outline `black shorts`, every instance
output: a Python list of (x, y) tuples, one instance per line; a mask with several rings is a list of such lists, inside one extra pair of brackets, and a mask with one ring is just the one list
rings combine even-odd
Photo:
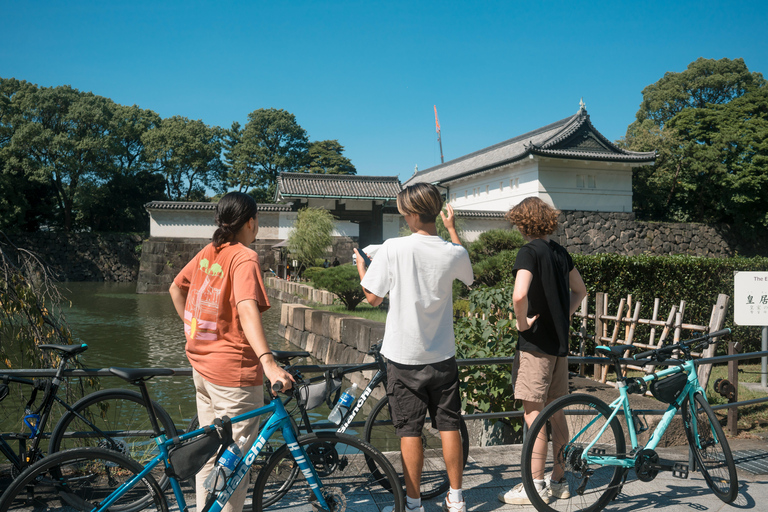
[(458, 368), (454, 357), (447, 360), (432, 364), (420, 365), (403, 365), (389, 361), (387, 368), (388, 375), (387, 392), (392, 420), (398, 437), (420, 437), (428, 411), (433, 427), (440, 431), (459, 431), (461, 407), (458, 380)]

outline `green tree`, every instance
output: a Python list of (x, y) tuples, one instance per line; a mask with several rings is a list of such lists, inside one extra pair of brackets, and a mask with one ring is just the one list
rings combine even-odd
[(332, 243), (332, 234), (334, 227), (334, 218), (327, 210), (307, 207), (299, 211), (295, 225), (288, 237), (288, 250), (305, 268), (314, 265), (316, 259), (324, 255)]
[(306, 166), (302, 168), (303, 172), (319, 174), (339, 174), (352, 175), (356, 174), (356, 170), (354, 166), (348, 158), (343, 156), (344, 147), (336, 140), (325, 140), (311, 142), (308, 147), (308, 162)]
[(768, 102), (766, 98), (767, 82), (760, 73), (750, 72), (742, 59), (731, 60), (727, 59), (716, 60), (699, 58), (681, 73), (667, 72), (663, 78), (643, 90), (643, 99), (635, 122), (628, 127), (627, 135), (620, 143), (629, 149), (639, 151), (658, 150), (658, 161), (652, 166), (635, 169), (633, 177), (634, 207), (641, 217), (651, 220), (664, 220), (731, 223), (754, 234), (768, 226), (768, 195), (764, 193), (768, 184)]
[[(4, 172), (42, 184), (48, 183), (52, 188), (60, 225), (66, 230), (70, 230), (73, 224), (76, 194), (83, 180), (102, 176), (109, 171), (111, 162), (111, 148), (108, 136), (110, 121), (115, 105), (111, 100), (89, 93), (82, 93), (68, 86), (49, 88), (40, 88), (16, 81), (4, 81), (3, 133), (6, 140), (3, 147)], [(15, 89), (14, 93), (8, 94), (9, 89)]]
[(280, 172), (297, 171), (306, 163), (308, 139), (305, 130), (297, 123), (294, 115), (284, 110), (271, 108), (255, 110), (249, 114), (247, 123), (241, 132), (234, 128), (230, 130), (227, 139), (225, 156), (228, 166), (226, 182), (228, 186), (244, 192), (254, 188), (259, 189), (259, 193), (251, 194), (259, 200), (272, 202), (274, 195), (277, 177)]
[(224, 174), (224, 167), (220, 157), (222, 147), (220, 129), (216, 127), (210, 127), (199, 120), (191, 120), (179, 115), (162, 120), (157, 128), (146, 131), (142, 138), (147, 158), (165, 178), (166, 195), (170, 200), (181, 201), (195, 201), (204, 200), (206, 187), (216, 190), (223, 188), (222, 178)]
[(313, 282), (317, 287), (334, 293), (345, 306), (347, 310), (354, 311), (359, 304), (366, 298), (361, 286), (358, 272), (356, 266), (348, 264), (328, 268), (313, 274)]

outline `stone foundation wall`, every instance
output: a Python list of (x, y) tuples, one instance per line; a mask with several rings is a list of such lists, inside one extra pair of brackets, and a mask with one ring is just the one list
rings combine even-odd
[(556, 235), (552, 237), (570, 252), (586, 254), (613, 253), (623, 255), (649, 254), (654, 255), (673, 255), (680, 254), (711, 257), (731, 257), (737, 254), (745, 256), (768, 255), (768, 240), (746, 241), (734, 233), (730, 227), (725, 225), (714, 226), (690, 223), (655, 223), (636, 221), (634, 213), (606, 212), (562, 211), (559, 219), (560, 225)]
[[(343, 314), (313, 309), (301, 304), (283, 303), (282, 307), (279, 333), (293, 344), (310, 353), (325, 364), (361, 364), (375, 361), (368, 353), (371, 345), (384, 337), (384, 323)], [(362, 390), (372, 376), (373, 371), (351, 373), (346, 376), (351, 382), (355, 382)], [(384, 397), (383, 387), (379, 386), (373, 393), (374, 398)]]
[(142, 249), (142, 236), (135, 234), (113, 233), (64, 233), (47, 231), (10, 236), (11, 241), (18, 247), (31, 251), (50, 267), (56, 278), (62, 281), (87, 281), (132, 282), (137, 279)]

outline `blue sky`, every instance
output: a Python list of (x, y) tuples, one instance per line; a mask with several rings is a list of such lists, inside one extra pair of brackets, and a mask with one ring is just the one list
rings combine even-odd
[(750, 70), (768, 74), (768, 8), (761, 1), (537, 2), (366, 1), (218, 2), (184, 1), (80, 2), (0, 0), (0, 76), (20, 78), (43, 86), (68, 85), (125, 103), (152, 109), (164, 117), (179, 115), (224, 127), (246, 122), (248, 113), (259, 108), (281, 108), (293, 113), (312, 140), (338, 139), (360, 174), (410, 177), (416, 164), (422, 170), (441, 163), (435, 131), (433, 104), (438, 106), (446, 161), (575, 114), (582, 96), (595, 126), (613, 141), (624, 135), (639, 106), (642, 89), (670, 71), (682, 71), (696, 58), (744, 58)]

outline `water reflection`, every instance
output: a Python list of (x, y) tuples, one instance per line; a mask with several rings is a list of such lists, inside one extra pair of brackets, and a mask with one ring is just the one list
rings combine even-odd
[[(113, 283), (73, 282), (61, 284), (61, 292), (71, 304), (64, 312), (76, 341), (88, 344), (89, 350), (82, 355), (83, 366), (87, 368), (122, 367), (186, 368), (190, 366), (184, 351), (185, 341), (182, 324), (168, 295), (135, 294), (135, 284)], [(151, 395), (169, 411), (179, 425), (195, 414), (194, 393), (191, 377), (153, 378), (149, 385)], [(279, 325), (281, 305), (280, 301), (272, 301), (272, 307), (263, 314), (263, 322), (270, 345), (277, 349), (297, 349), (277, 334)], [(117, 378), (107, 377), (101, 379), (102, 388), (131, 386)]]

